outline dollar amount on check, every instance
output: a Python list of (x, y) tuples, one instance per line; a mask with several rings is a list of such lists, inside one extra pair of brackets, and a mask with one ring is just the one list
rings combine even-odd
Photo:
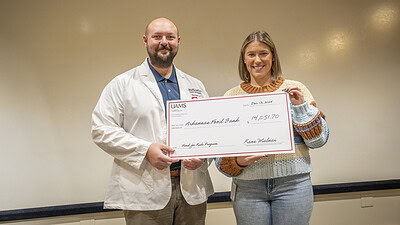
[(295, 149), (291, 114), (290, 109), (290, 101), (287, 93), (269, 93), (224, 97), (217, 97), (204, 99), (168, 101), (167, 106), (167, 120), (168, 128), (167, 144), (176, 151), (169, 157), (182, 159), (185, 158), (211, 158), (215, 157), (289, 153), (294, 153)]

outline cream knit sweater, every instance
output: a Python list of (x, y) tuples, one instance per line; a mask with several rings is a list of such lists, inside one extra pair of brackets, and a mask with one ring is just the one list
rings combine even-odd
[(228, 176), (237, 179), (251, 180), (258, 179), (268, 179), (282, 177), (299, 174), (311, 173), (311, 162), (309, 152), (309, 148), (318, 148), (322, 146), (327, 142), (329, 135), (329, 130), (323, 115), (316, 107), (315, 101), (307, 88), (301, 82), (290, 80), (284, 80), (282, 77), (281, 79), (263, 88), (252, 87), (249, 83), (244, 83), (227, 91), (224, 96), (229, 96), (249, 94), (265, 92), (280, 92), (289, 87), (298, 87), (304, 94), (305, 103), (301, 105), (292, 106), (291, 110), (293, 121), (296, 152), (292, 154), (276, 154), (266, 156), (258, 160), (250, 166), (244, 167), (239, 166), (236, 162), (236, 157), (216, 158), (216, 167), (224, 174)]

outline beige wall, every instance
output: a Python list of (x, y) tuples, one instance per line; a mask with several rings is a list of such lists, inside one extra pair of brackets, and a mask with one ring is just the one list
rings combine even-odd
[[(211, 96), (218, 96), (240, 82), (236, 70), (240, 45), (249, 32), (261, 29), (270, 32), (277, 46), (286, 79), (301, 80), (311, 90), (321, 110), (326, 114), (331, 133), (329, 143), (321, 149), (312, 152), (313, 170), (313, 184), (319, 184), (400, 178), (399, 150), (397, 140), (399, 136), (398, 99), (400, 44), (400, 2), (395, 0), (343, 1), (314, 0), (300, 1), (208, 1), (155, 1), (62, 0), (0, 0), (0, 154), (0, 210), (102, 201), (110, 170), (112, 158), (103, 152), (92, 143), (90, 135), (90, 114), (104, 86), (116, 75), (141, 63), (146, 55), (141, 38), (146, 24), (155, 17), (166, 16), (175, 21), (180, 30), (182, 40), (176, 63), (178, 67), (202, 80), (206, 86)], [(217, 191), (229, 191), (230, 181), (217, 172), (213, 166), (211, 170)]]

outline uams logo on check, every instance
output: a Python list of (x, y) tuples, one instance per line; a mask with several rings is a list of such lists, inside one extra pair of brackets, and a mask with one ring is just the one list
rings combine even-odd
[(173, 103), (175, 104), (171, 104), (171, 109), (173, 109), (186, 108), (186, 106), (187, 108), (186, 103)]

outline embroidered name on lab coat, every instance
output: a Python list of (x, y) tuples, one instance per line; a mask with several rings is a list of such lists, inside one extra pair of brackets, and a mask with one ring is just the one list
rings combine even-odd
[(192, 97), (190, 98), (195, 99), (200, 98), (202, 95), (202, 90), (194, 88), (189, 88), (188, 90)]

